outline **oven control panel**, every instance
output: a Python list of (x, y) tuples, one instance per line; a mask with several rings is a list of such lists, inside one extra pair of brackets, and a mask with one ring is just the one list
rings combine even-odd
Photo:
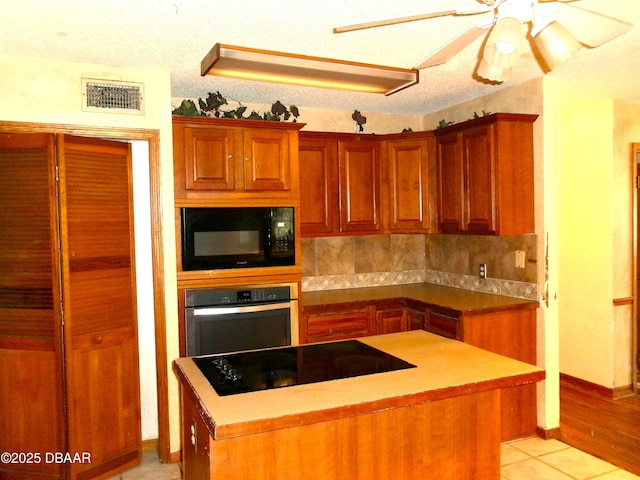
[(291, 299), (291, 290), (289, 286), (278, 286), (274, 287), (268, 287), (228, 289), (189, 289), (185, 290), (185, 307), (200, 307), (226, 305), (261, 303), (279, 301), (287, 301)]

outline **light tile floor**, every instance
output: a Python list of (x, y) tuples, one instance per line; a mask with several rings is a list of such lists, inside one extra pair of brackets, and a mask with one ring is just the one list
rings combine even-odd
[[(623, 470), (602, 460), (567, 445), (557, 440), (544, 440), (538, 437), (531, 437), (501, 444), (501, 480), (640, 480), (640, 477)], [(143, 463), (107, 480), (181, 480), (181, 472), (178, 464), (159, 464), (156, 452), (145, 452), (143, 456)]]
[(158, 454), (154, 451), (145, 451), (143, 455), (142, 463), (136, 467), (125, 471), (118, 475), (109, 478), (106, 480), (181, 480), (182, 476), (179, 463), (165, 464), (160, 464), (158, 460)]
[(511, 442), (503, 443), (501, 447), (501, 480), (627, 480), (640, 479), (639, 477), (586, 453), (569, 446), (557, 440), (544, 440), (538, 437), (532, 437)]

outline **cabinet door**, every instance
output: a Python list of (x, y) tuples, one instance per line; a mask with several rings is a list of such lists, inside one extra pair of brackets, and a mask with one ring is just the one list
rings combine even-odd
[(463, 164), (465, 171), (465, 193), (467, 197), (467, 212), (463, 228), (470, 233), (495, 233), (496, 203), (495, 161), (493, 125), (489, 125), (472, 129), (461, 134), (463, 150)]
[(389, 190), (389, 230), (394, 231), (428, 231), (429, 224), (428, 215), (428, 144), (426, 140), (409, 140), (405, 141), (389, 142), (388, 146)]
[(409, 330), (407, 311), (403, 307), (389, 309), (379, 310), (376, 311), (376, 316), (377, 334), (383, 334), (401, 332)]
[(461, 145), (456, 134), (442, 136), (438, 138), (437, 154), (438, 166), (438, 221), (441, 233), (458, 233), (463, 231), (465, 212), (464, 185)]
[(381, 227), (379, 207), (380, 203), (379, 150), (377, 142), (368, 140), (339, 141), (339, 175), (340, 231), (345, 232), (376, 233), (380, 231)]
[(299, 145), (300, 179), (301, 188), (300, 195), (300, 201), (301, 231), (302, 235), (309, 235), (328, 234), (334, 232), (335, 219), (337, 208), (337, 142), (329, 140), (309, 139), (300, 138)]
[(362, 307), (346, 308), (322, 312), (305, 313), (302, 320), (304, 324), (301, 328), (301, 343), (334, 340), (347, 339), (371, 335), (375, 334), (375, 318), (371, 310), (374, 307), (367, 306)]
[(235, 175), (234, 130), (229, 128), (196, 128), (186, 126), (184, 130), (184, 146), (185, 186), (186, 190), (228, 191), (235, 189)]
[(458, 317), (455, 317), (447, 313), (436, 311), (429, 311), (427, 321), (428, 331), (445, 337), (457, 340), (462, 340), (463, 337), (462, 332), (462, 323)]
[(285, 191), (290, 190), (290, 164), (289, 131), (248, 129), (243, 131), (243, 156), (241, 160), (243, 162), (244, 182), (242, 189), (248, 191)]
[(406, 308), (407, 319), (408, 329), (411, 330), (427, 329), (426, 320), (426, 315), (425, 311), (421, 310), (416, 310), (412, 308)]

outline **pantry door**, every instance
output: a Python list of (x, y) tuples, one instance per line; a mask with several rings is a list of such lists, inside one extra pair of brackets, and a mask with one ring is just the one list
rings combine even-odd
[(55, 137), (50, 134), (0, 134), (0, 454), (4, 455), (0, 462), (0, 478), (25, 479), (46, 478), (52, 480), (65, 478), (65, 464), (48, 461), (47, 452), (67, 451), (64, 406), (60, 282), (58, 255), (58, 231), (55, 177)]
[(70, 458), (71, 478), (84, 479), (139, 464), (141, 456), (141, 432), (135, 276), (131, 151), (129, 143), (57, 135), (58, 148), (59, 201), (66, 388), (68, 420), (68, 448), (70, 455), (90, 455), (90, 463), (81, 457)]

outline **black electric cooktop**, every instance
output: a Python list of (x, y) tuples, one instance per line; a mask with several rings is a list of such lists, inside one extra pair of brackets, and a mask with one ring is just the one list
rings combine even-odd
[(283, 347), (271, 349), (196, 357), (193, 360), (220, 396), (319, 382), (410, 368), (416, 368), (412, 364), (356, 340), (346, 340), (337, 342)]

